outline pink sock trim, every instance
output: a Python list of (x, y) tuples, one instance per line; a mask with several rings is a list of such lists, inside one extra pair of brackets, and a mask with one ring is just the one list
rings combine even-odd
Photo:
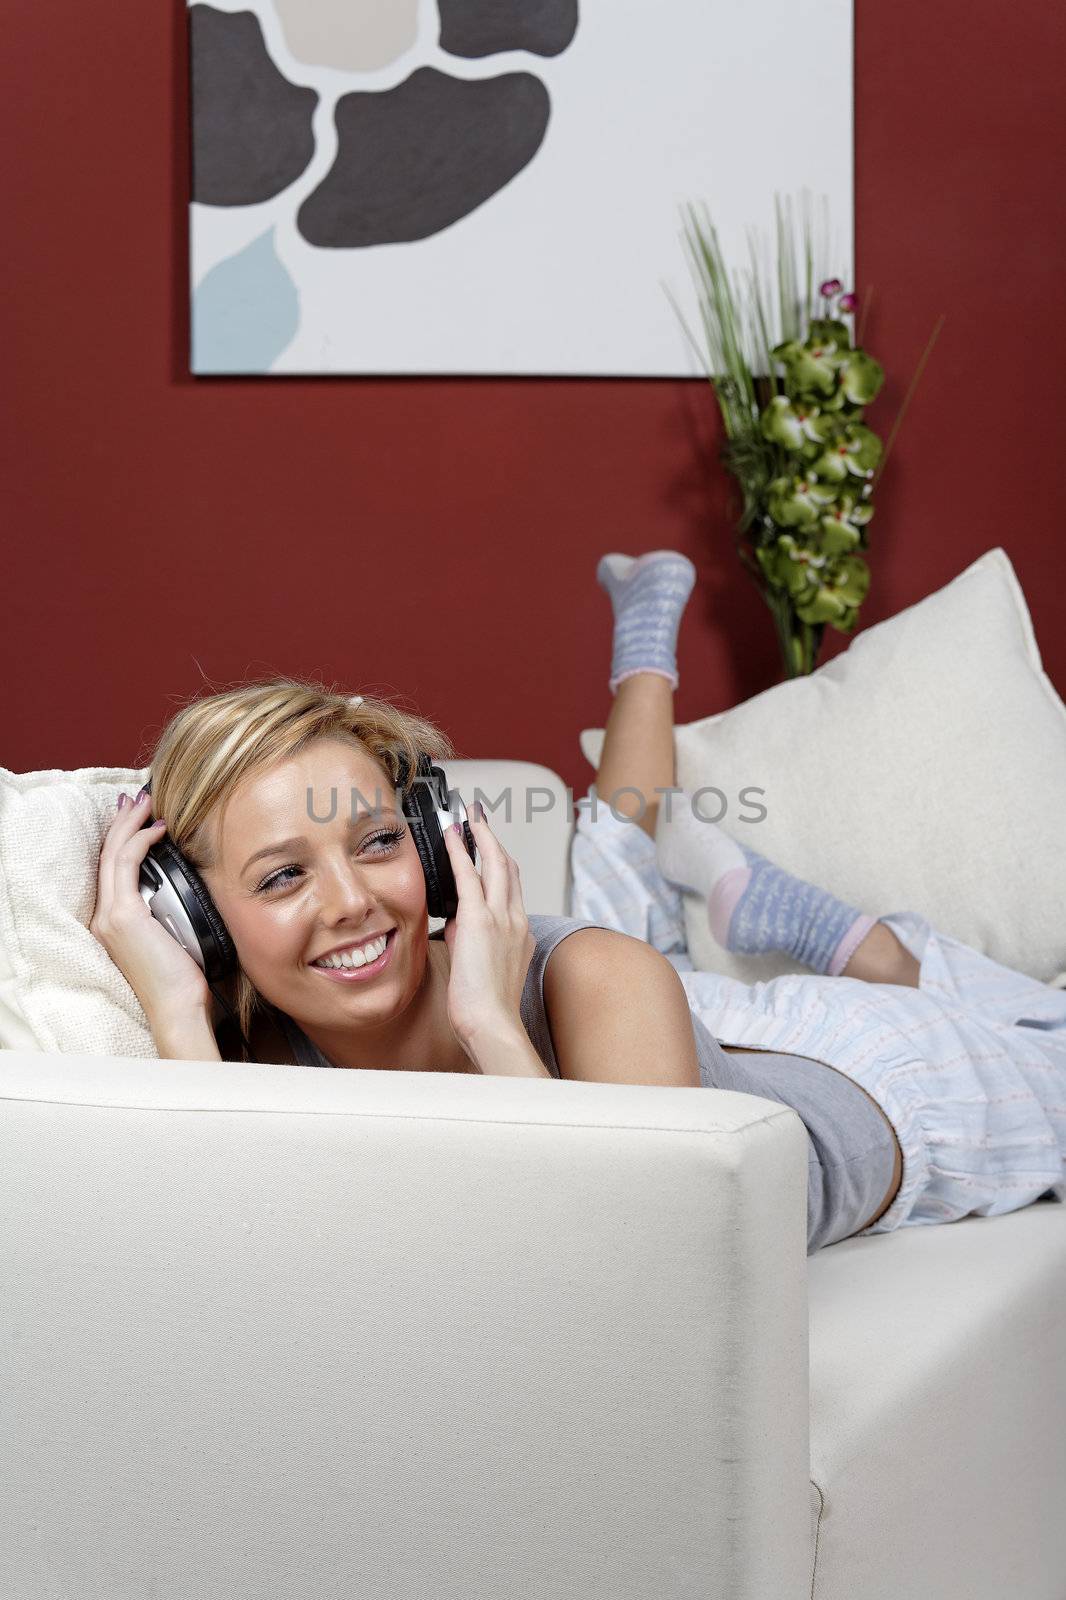
[(840, 975), (843, 969), (872, 928), (876, 925), (878, 919), (863, 913), (852, 925), (844, 935), (833, 954), (826, 973), (831, 976)]
[(679, 680), (677, 673), (653, 667), (639, 667), (622, 672), (618, 677), (609, 679), (609, 689), (611, 693), (616, 692), (618, 685), (626, 679), (645, 673), (653, 673), (667, 678), (671, 683), (674, 689), (678, 688)]
[(718, 944), (726, 949), (730, 923), (737, 904), (750, 884), (752, 873), (749, 867), (735, 867), (722, 875), (715, 884), (708, 899), (708, 918), (712, 933)]

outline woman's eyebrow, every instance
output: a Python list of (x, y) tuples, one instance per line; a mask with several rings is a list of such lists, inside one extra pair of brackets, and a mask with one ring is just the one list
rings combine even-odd
[(257, 851), (250, 857), (241, 870), (242, 875), (257, 861), (263, 858), (297, 849), (307, 843), (304, 837), (297, 837), (281, 841)]
[[(264, 847), (251, 855), (241, 869), (242, 877), (252, 865), (261, 859), (295, 850), (306, 845), (308, 841), (305, 836), (295, 836)], [(354, 828), (369, 819), (388, 815), (393, 817), (397, 815), (393, 807), (383, 806), (371, 810), (361, 811), (354, 817), (348, 819), (347, 828)]]

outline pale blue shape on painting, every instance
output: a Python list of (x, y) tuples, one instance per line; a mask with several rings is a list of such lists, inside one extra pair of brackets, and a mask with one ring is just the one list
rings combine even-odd
[(293, 338), (299, 325), (299, 298), (298, 289), (274, 249), (274, 231), (272, 227), (235, 255), (218, 263), (207, 273), (194, 293), (192, 304), (192, 369), (194, 373), (265, 373)]

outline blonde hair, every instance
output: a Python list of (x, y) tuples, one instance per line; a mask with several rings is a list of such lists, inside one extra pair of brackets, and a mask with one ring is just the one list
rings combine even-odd
[[(189, 701), (168, 721), (150, 756), (152, 813), (166, 820), (166, 834), (199, 872), (217, 865), (217, 829), (230, 798), (247, 774), (294, 756), (318, 739), (335, 738), (358, 746), (381, 764), (394, 787), (400, 787), (402, 762), (406, 767), (404, 794), (414, 781), (419, 753), (443, 759), (456, 755), (450, 740), (436, 725), (381, 698), (348, 696), (315, 680), (275, 677), (242, 684)], [(254, 1013), (266, 1003), (242, 969), (237, 969), (236, 1006), (240, 1028), (247, 1040)]]

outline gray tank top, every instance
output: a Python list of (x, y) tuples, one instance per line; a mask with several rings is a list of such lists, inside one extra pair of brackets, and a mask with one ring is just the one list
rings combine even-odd
[[(760, 1051), (725, 1051), (695, 1015), (692, 1020), (701, 1085), (761, 1096), (791, 1107), (800, 1116), (809, 1134), (808, 1175), (808, 1253), (856, 1233), (880, 1206), (892, 1176), (895, 1153), (893, 1137), (877, 1107), (858, 1086), (840, 1072), (811, 1058)], [(536, 943), (520, 1001), (521, 1021), (540, 1059), (555, 1078), (561, 1077), (553, 1046), (543, 992), (544, 975), (550, 954), (566, 936), (581, 929), (607, 925), (564, 917), (532, 915), (527, 919)], [(288, 1016), (276, 1013), (298, 1064), (323, 1068), (334, 1065)]]

